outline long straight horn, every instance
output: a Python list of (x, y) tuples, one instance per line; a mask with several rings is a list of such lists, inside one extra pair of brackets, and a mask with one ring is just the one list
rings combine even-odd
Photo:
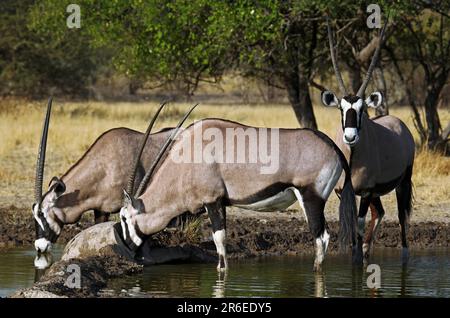
[(153, 162), (152, 165), (148, 171), (147, 171), (138, 188), (135, 195), (138, 197), (142, 194), (145, 188), (145, 187), (153, 173), (156, 167), (164, 154), (166, 150), (172, 142), (177, 134), (180, 128), (192, 112), (198, 105), (198, 104), (193, 105), (189, 110), (179, 122), (176, 127), (172, 132), (170, 136), (166, 139), (166, 141), (162, 147), (161, 148), (157, 156)]
[(335, 50), (333, 37), (330, 24), (329, 21), (329, 17), (327, 16), (326, 18), (329, 42), (331, 57), (334, 70), (338, 83), (340, 90), (342, 95), (346, 96), (348, 94), (345, 86), (337, 63), (336, 54)]
[(44, 171), (45, 160), (47, 141), (48, 131), (50, 119), (51, 110), (52, 106), (52, 96), (48, 100), (47, 110), (43, 128), (41, 138), (40, 144), (38, 149), (38, 153), (36, 166), (35, 187), (35, 203), (40, 204), (42, 197), (42, 190)]
[(139, 151), (137, 155), (138, 156), (135, 156), (130, 176), (127, 185), (126, 192), (133, 196), (133, 192), (132, 194), (136, 174), (139, 163), (144, 149), (150, 134), (153, 126), (159, 114), (166, 104), (168, 102), (163, 102), (159, 107), (152, 119), (141, 142)]
[(371, 62), (367, 71), (365, 79), (358, 91), (356, 95), (362, 98), (369, 82), (371, 78), (373, 71), (378, 61), (379, 56), (382, 44), (384, 42), (385, 30), (388, 23), (389, 17), (388, 17), (385, 24), (382, 29), (381, 31), (380, 38), (378, 45), (372, 58)]

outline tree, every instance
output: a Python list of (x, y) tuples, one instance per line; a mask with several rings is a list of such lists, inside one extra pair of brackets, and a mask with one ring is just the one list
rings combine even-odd
[(37, 96), (48, 95), (54, 88), (65, 94), (74, 94), (81, 95), (86, 92), (85, 88), (86, 78), (92, 77), (97, 68), (98, 64), (96, 59), (100, 57), (84, 44), (86, 39), (75, 33), (71, 32), (57, 39), (33, 32), (29, 19), (30, 12), (36, 2), (31, 0), (16, 1), (6, 0), (0, 2), (0, 62), (0, 78), (2, 82), (0, 89), (1, 94), (28, 96)]
[[(438, 114), (438, 107), (442, 90), (447, 83), (450, 70), (450, 26), (449, 16), (445, 14), (450, 11), (450, 3), (442, 2), (438, 7), (431, 6), (416, 8), (412, 14), (402, 16), (395, 35), (389, 45), (389, 50), (396, 72), (405, 88), (409, 102), (412, 108), (416, 127), (422, 139), (422, 143), (426, 143), (429, 149), (445, 150), (448, 141), (449, 131), (448, 127), (443, 131)], [(425, 111), (425, 125), (418, 109), (421, 104)], [(417, 83), (423, 83), (423, 87), (418, 90)], [(422, 91), (424, 97), (419, 96)], [(410, 72), (410, 76), (404, 76)]]
[[(182, 1), (97, 1), (83, 0), (78, 2), (82, 11), (82, 27), (80, 31), (91, 39), (91, 43), (97, 47), (108, 47), (115, 52), (113, 61), (118, 70), (128, 75), (163, 84), (176, 81), (183, 83), (187, 95), (192, 95), (200, 81), (218, 82), (226, 70), (239, 69), (247, 76), (253, 76), (265, 79), (269, 78), (271, 83), (285, 87), (299, 123), (304, 127), (317, 128), (308, 87), (312, 74), (317, 36), (318, 22), (307, 17), (312, 14), (320, 15), (314, 5), (310, 8), (305, 4), (301, 4), (294, 8), (295, 1), (210, 1), (204, 0)], [(55, 0), (44, 0), (35, 10), (36, 29), (64, 34), (70, 31), (62, 26), (61, 15), (67, 3)]]

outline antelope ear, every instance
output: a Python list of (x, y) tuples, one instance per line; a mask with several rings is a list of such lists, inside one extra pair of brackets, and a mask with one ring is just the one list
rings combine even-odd
[(323, 105), (324, 105), (328, 107), (337, 107), (338, 105), (338, 100), (336, 96), (333, 92), (326, 90), (321, 93), (321, 98)]
[(56, 195), (56, 198), (60, 197), (66, 190), (66, 186), (64, 182), (57, 177), (55, 176), (51, 179), (50, 184), (54, 183), (53, 184), (51, 187), (53, 191)]
[(383, 98), (381, 92), (374, 92), (368, 96), (365, 102), (366, 102), (367, 106), (373, 108), (377, 108), (382, 104)]
[(132, 199), (128, 192), (124, 189), (123, 188), (124, 200), (124, 206), (132, 205)]

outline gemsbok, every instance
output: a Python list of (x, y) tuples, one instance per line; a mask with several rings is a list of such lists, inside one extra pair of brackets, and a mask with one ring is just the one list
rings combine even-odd
[[(347, 162), (338, 147), (323, 133), (308, 129), (285, 129), (252, 127), (221, 119), (205, 119), (196, 122), (177, 135), (176, 140), (159, 167), (152, 176), (144, 193), (135, 195), (124, 190), (124, 205), (120, 211), (121, 223), (116, 225), (120, 232), (121, 240), (131, 255), (135, 254), (143, 242), (145, 237), (163, 230), (171, 219), (186, 211), (195, 214), (206, 210), (212, 223), (213, 237), (219, 258), (217, 269), (221, 271), (227, 268), (225, 240), (226, 236), (226, 206), (236, 206), (246, 209), (269, 212), (285, 208), (298, 201), (305, 214), (311, 231), (315, 239), (315, 255), (314, 270), (320, 271), (330, 238), (326, 230), (324, 207), (327, 200), (344, 170), (346, 179), (341, 193), (339, 241), (345, 246), (356, 239), (356, 205)], [(268, 166), (268, 157), (276, 161), (274, 165)]]
[[(383, 98), (380, 92), (371, 93), (364, 101), (364, 94), (378, 60), (382, 43), (384, 39), (387, 21), (381, 31), (379, 42), (371, 61), (365, 78), (356, 95), (347, 93), (336, 59), (333, 36), (328, 17), (327, 24), (331, 57), (334, 70), (341, 93), (343, 97), (339, 100), (333, 92), (323, 91), (321, 96), (323, 105), (337, 107), (341, 110), (341, 127), (338, 131), (335, 141), (344, 154), (349, 163), (351, 170), (352, 182), (355, 193), (361, 197), (358, 218), (358, 243), (359, 261), (368, 260), (378, 228), (385, 213), (380, 198), (395, 189), (397, 198), (398, 216), (401, 227), (402, 253), (403, 262), (407, 260), (408, 252), (407, 232), (412, 208), (412, 175), (415, 151), (415, 144), (411, 133), (406, 125), (398, 118), (388, 115), (370, 119), (366, 112), (367, 107), (376, 108), (380, 106)], [(372, 217), (367, 236), (364, 240), (365, 218), (370, 205)]]
[[(173, 128), (164, 129), (150, 136), (128, 128), (115, 128), (107, 131), (100, 136), (96, 140), (79, 160), (61, 177), (52, 177), (47, 192), (42, 194), (46, 146), (52, 104), (53, 100), (49, 99), (43, 130), (39, 147), (36, 169), (35, 190), (35, 202), (32, 209), (35, 221), (36, 233), (35, 247), (39, 254), (50, 250), (52, 245), (58, 238), (64, 225), (78, 222), (82, 215), (89, 210), (94, 210), (95, 219), (96, 223), (107, 220), (109, 213), (118, 213), (122, 205), (123, 194), (122, 190), (129, 183), (130, 165), (127, 156), (138, 153), (142, 141), (146, 136), (149, 141), (134, 172), (136, 176), (134, 187), (143, 179), (145, 170), (149, 168), (163, 145), (169, 138), (174, 130)], [(165, 104), (161, 104), (159, 112)]]

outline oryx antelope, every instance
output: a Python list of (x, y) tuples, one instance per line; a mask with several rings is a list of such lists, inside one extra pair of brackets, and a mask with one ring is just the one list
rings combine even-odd
[[(226, 206), (232, 206), (261, 211), (273, 211), (285, 208), (298, 201), (303, 209), (315, 240), (316, 251), (314, 269), (319, 271), (330, 239), (325, 227), (324, 206), (343, 171), (345, 171), (345, 181), (341, 195), (340, 212), (340, 241), (345, 244), (356, 235), (356, 211), (355, 198), (350, 178), (350, 171), (344, 156), (334, 143), (325, 135), (317, 131), (306, 129), (273, 129), (252, 127), (229, 121), (218, 119), (204, 119), (191, 125), (181, 133), (147, 186), (146, 190), (139, 196), (134, 196), (125, 191), (124, 205), (120, 211), (123, 240), (130, 250), (136, 251), (146, 236), (156, 233), (164, 229), (172, 218), (186, 211), (196, 214), (206, 209), (212, 223), (213, 237), (219, 257), (218, 270), (227, 269), (225, 241), (226, 234)], [(252, 156), (257, 152), (251, 145), (259, 149), (267, 149), (267, 144), (278, 146), (278, 169), (272, 173), (261, 174), (263, 163), (259, 160), (251, 164), (246, 160), (229, 163), (216, 158), (235, 158), (241, 155)], [(197, 160), (195, 154), (201, 148), (204, 160)], [(175, 160), (180, 153), (186, 155), (188, 160)], [(235, 140), (241, 140), (241, 147), (230, 146)], [(224, 136), (231, 132), (232, 138), (219, 139), (218, 135)], [(215, 146), (210, 145), (213, 138)]]
[[(48, 104), (44, 127), (39, 148), (36, 170), (35, 191), (35, 202), (32, 209), (35, 220), (36, 232), (35, 248), (39, 253), (48, 251), (59, 236), (64, 224), (76, 223), (84, 213), (90, 210), (94, 210), (96, 223), (106, 220), (109, 213), (115, 213), (119, 211), (122, 205), (123, 194), (122, 190), (127, 184), (130, 172), (129, 156), (138, 153), (144, 134), (127, 128), (116, 128), (109, 130), (101, 135), (78, 161), (61, 178), (53, 177), (46, 192), (42, 195), (42, 188), (48, 130), (52, 104), (51, 98)], [(144, 177), (144, 169), (148, 169), (156, 157), (161, 147), (171, 134), (173, 128), (162, 130), (149, 136), (149, 143), (144, 152), (135, 172), (135, 186)]]
[[(328, 18), (327, 23), (330, 49), (333, 66), (340, 90), (343, 97), (339, 100), (334, 93), (327, 91), (322, 92), (322, 101), (324, 105), (338, 107), (341, 112), (341, 121), (342, 129), (339, 129), (335, 141), (344, 154), (348, 161), (351, 169), (352, 183), (356, 194), (361, 196), (358, 218), (358, 247), (359, 253), (363, 253), (365, 261), (367, 260), (384, 212), (380, 197), (396, 189), (398, 215), (401, 227), (401, 235), (403, 250), (403, 258), (405, 261), (408, 253), (407, 233), (409, 220), (412, 208), (412, 176), (415, 148), (414, 140), (411, 133), (405, 124), (399, 119), (393, 116), (382, 116), (370, 119), (366, 112), (367, 107), (377, 108), (381, 105), (383, 96), (380, 92), (371, 93), (364, 101), (364, 94), (374, 68), (377, 63), (386, 28), (387, 21), (381, 32), (380, 39), (364, 80), (356, 95), (349, 94), (346, 89), (337, 64), (333, 38)], [(363, 243), (363, 239), (365, 227), (365, 218), (370, 205), (372, 217), (368, 234)]]

